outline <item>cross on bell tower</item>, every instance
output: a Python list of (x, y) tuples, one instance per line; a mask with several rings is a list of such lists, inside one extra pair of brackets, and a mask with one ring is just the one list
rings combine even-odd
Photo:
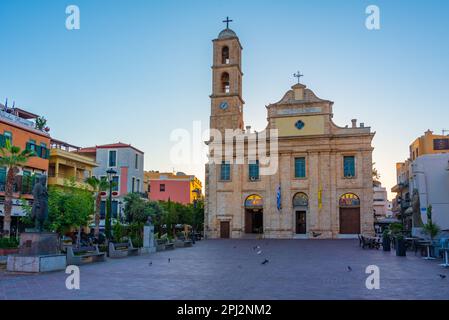
[(229, 17), (226, 17), (226, 20), (221, 21), (224, 23), (226, 23), (226, 29), (229, 29), (229, 23), (234, 21), (232, 20), (230, 20)]
[(292, 75), (298, 79), (298, 84), (300, 84), (300, 78), (304, 76), (304, 75), (299, 72), (301, 71), (296, 71), (298, 72), (293, 74), (295, 75)]

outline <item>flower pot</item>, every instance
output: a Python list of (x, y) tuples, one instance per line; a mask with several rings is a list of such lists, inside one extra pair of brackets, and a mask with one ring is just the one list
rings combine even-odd
[(400, 256), (402, 257), (406, 256), (406, 241), (403, 239), (396, 239), (396, 256)]
[(387, 237), (383, 237), (382, 242), (383, 251), (391, 251), (391, 241), (390, 237), (386, 236)]
[(0, 256), (5, 256), (13, 254), (17, 254), (19, 251), (18, 247), (13, 249), (0, 249)]

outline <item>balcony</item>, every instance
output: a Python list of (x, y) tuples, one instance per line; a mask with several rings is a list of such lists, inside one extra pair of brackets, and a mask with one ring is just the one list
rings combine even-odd
[(2, 120), (13, 124), (18, 125), (28, 130), (35, 131), (36, 133), (43, 134), (49, 136), (47, 127), (41, 129), (37, 129), (35, 119), (40, 117), (37, 115), (17, 107), (13, 108), (7, 108), (0, 103), (0, 120)]
[[(34, 179), (25, 179), (21, 176), (16, 176), (16, 177), (13, 188), (13, 192), (16, 196), (19, 195), (32, 195), (32, 191), (35, 183)], [(6, 189), (6, 182), (2, 181), (1, 183), (0, 181), (0, 193), (4, 194), (4, 193)]]
[(48, 180), (48, 184), (50, 185), (54, 185), (63, 187), (66, 186), (72, 179), (75, 183), (75, 186), (79, 188), (87, 188), (90, 186), (86, 183), (85, 182), (86, 178), (84, 177), (79, 176), (75, 177), (73, 175), (61, 173), (56, 174), (54, 173), (49, 173)]

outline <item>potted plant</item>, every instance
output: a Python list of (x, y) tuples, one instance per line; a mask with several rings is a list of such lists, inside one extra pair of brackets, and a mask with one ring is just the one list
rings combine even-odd
[(427, 209), (427, 223), (423, 225), (423, 232), (429, 236), (430, 238), (431, 243), (433, 244), (433, 242), (434, 238), (438, 235), (440, 231), (440, 227), (432, 221), (432, 207), (430, 204)]
[(398, 234), (395, 238), (396, 238), (396, 256), (398, 256), (402, 257), (406, 256), (406, 243), (403, 235), (402, 234)]
[(4, 237), (6, 238), (0, 238), (0, 256), (4, 256), (12, 254), (15, 254), (19, 252), (19, 250), (18, 248), (19, 244), (17, 240), (13, 238), (8, 238)]
[(383, 251), (391, 251), (391, 242), (390, 233), (389, 229), (385, 229), (383, 232), (382, 237), (382, 243)]
[(394, 223), (390, 225), (390, 232), (394, 239), (394, 241), (396, 252), (396, 256), (406, 256), (406, 243), (403, 234), (403, 225), (399, 223)]

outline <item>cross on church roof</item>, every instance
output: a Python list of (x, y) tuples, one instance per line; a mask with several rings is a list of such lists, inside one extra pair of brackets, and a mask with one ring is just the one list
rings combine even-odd
[(226, 23), (226, 29), (229, 29), (229, 23), (234, 21), (232, 20), (230, 20), (229, 17), (226, 17), (226, 20), (221, 21), (224, 23)]
[(304, 75), (300, 73), (300, 72), (299, 70), (296, 74), (295, 72), (293, 76), (297, 78), (298, 78), (298, 84), (300, 84), (300, 78), (304, 76)]

